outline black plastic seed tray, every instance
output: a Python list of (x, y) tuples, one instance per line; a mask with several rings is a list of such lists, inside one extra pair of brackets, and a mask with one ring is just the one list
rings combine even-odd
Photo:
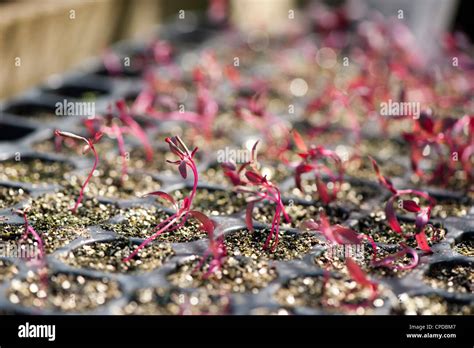
[[(59, 238), (58, 245), (48, 252), (47, 260), (50, 294), (41, 293), (33, 267), (21, 258), (1, 257), (0, 286), (0, 313), (55, 314), (177, 314), (200, 313), (249, 314), (331, 314), (350, 313), (344, 309), (322, 305), (315, 291), (313, 300), (291, 291), (301, 289), (310, 294), (326, 275), (319, 261), (325, 251), (324, 239), (318, 234), (305, 234), (295, 226), (282, 228), (282, 241), (288, 240), (289, 256), (250, 255), (230, 246), (228, 263), (225, 267), (223, 279), (217, 282), (196, 280), (190, 271), (206, 249), (208, 240), (204, 234), (198, 234), (190, 241), (168, 243), (166, 239), (155, 241), (141, 261), (134, 261), (134, 268), (122, 269), (119, 260), (125, 255), (119, 251), (144, 240), (147, 234), (138, 232), (133, 235), (114, 230), (114, 226), (122, 226), (136, 208), (145, 215), (136, 215), (135, 221), (144, 221), (154, 214), (169, 214), (170, 210), (152, 198), (118, 197), (113, 194), (97, 196), (91, 204), (104, 212), (105, 219), (95, 224), (86, 218), (67, 233), (64, 226), (56, 226), (48, 232), (52, 239)], [(22, 228), (24, 221), (11, 210), (23, 207), (46, 195), (57, 196), (59, 191), (69, 198), (64, 188), (75, 175), (86, 172), (92, 165), (91, 158), (59, 152), (38, 150), (37, 144), (51, 140), (53, 128), (83, 133), (80, 117), (62, 117), (53, 115), (56, 103), (64, 99), (79, 100), (88, 94), (93, 94), (97, 113), (104, 112), (111, 101), (136, 95), (141, 86), (140, 73), (130, 72), (119, 78), (108, 77), (100, 63), (85, 72), (74, 72), (1, 105), (0, 132), (0, 164), (15, 160), (20, 167), (30, 161), (56, 165), (55, 172), (35, 177), (28, 173), (28, 180), (0, 180), (1, 187), (22, 191), (22, 197), (0, 208), (0, 214), (8, 219), (0, 224), (0, 235), (4, 243), (11, 238), (11, 228)], [(432, 246), (435, 254), (421, 257), (420, 265), (410, 272), (388, 276), (369, 273), (384, 288), (376, 305), (358, 314), (439, 313), (440, 303), (446, 306), (445, 313), (471, 313), (474, 303), (472, 242), (474, 231), (474, 208), (472, 201), (460, 194), (439, 191), (432, 194), (441, 203), (446, 200), (467, 205), (467, 212), (461, 217), (432, 218), (432, 223), (437, 223), (446, 230), (445, 238)], [(198, 210), (207, 209), (216, 226), (216, 233), (232, 236), (246, 229), (244, 208), (238, 206), (229, 215), (224, 206), (208, 197), (227, 197), (231, 205), (236, 197), (228, 183), (213, 183), (214, 176), (200, 180), (199, 191), (206, 192), (196, 204)], [(332, 209), (340, 215), (340, 223), (356, 228), (363, 217), (370, 219), (372, 213), (383, 210), (388, 194), (375, 182), (348, 176), (347, 182), (368, 192), (358, 203), (336, 203)], [(180, 54), (197, 51), (212, 43), (215, 33), (205, 26), (182, 34), (172, 25), (164, 31), (180, 49)], [(171, 169), (163, 172), (136, 169), (129, 174), (150, 176), (153, 180), (150, 187), (172, 193), (191, 187), (192, 178), (185, 182)], [(285, 204), (304, 210), (320, 205), (315, 201), (293, 194), (294, 180), (287, 177), (281, 184)], [(212, 153), (202, 153), (198, 163), (201, 174), (216, 166), (216, 156)], [(154, 122), (148, 133), (159, 137), (180, 123)], [(142, 45), (123, 42), (114, 49), (124, 55), (141, 51)], [(408, 187), (408, 161), (401, 161), (405, 173), (394, 181), (398, 187)], [(231, 141), (239, 149), (252, 135), (241, 134)], [(342, 287), (347, 276), (337, 270), (331, 270), (331, 279), (342, 280)], [(470, 255), (460, 254), (460, 243), (470, 244)], [(269, 224), (255, 221), (255, 230), (269, 229)], [(299, 253), (297, 243), (303, 237), (306, 247)], [(389, 243), (379, 243), (380, 248), (391, 248)], [(111, 149), (109, 155), (117, 157), (116, 150)], [(445, 275), (434, 281), (439, 274)]]

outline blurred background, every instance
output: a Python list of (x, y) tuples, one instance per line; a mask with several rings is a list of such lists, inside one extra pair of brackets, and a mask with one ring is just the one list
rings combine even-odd
[[(247, 31), (256, 29), (265, 30), (270, 34), (276, 35), (286, 29), (277, 18), (288, 18), (290, 12), (312, 5), (319, 1), (305, 0), (41, 0), (0, 0), (0, 99), (5, 99), (39, 83), (52, 74), (61, 73), (76, 66), (87, 58), (100, 55), (106, 47), (115, 42), (128, 39), (137, 39), (144, 40), (157, 32), (161, 24), (177, 20), (182, 11), (195, 11), (219, 16), (223, 13), (229, 16), (231, 24)], [(398, 16), (401, 9), (404, 19), (415, 35), (419, 44), (427, 54), (435, 54), (435, 43), (444, 31), (464, 31), (472, 41), (474, 34), (474, 26), (472, 21), (473, 1), (467, 0), (342, 0), (323, 2), (334, 7), (346, 2), (354, 17), (374, 8), (387, 16)]]

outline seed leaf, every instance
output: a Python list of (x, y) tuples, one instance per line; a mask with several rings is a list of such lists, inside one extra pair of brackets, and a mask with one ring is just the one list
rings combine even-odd
[(426, 237), (426, 234), (423, 232), (416, 234), (415, 238), (420, 249), (428, 253), (432, 253), (432, 251), (429, 245)]
[(394, 208), (394, 202), (398, 195), (394, 195), (387, 201), (385, 209), (386, 217), (391, 228), (396, 232), (400, 234), (402, 234), (402, 230), (398, 221)]
[(349, 274), (353, 280), (360, 284), (360, 285), (364, 287), (368, 287), (372, 288), (374, 285), (374, 283), (370, 281), (367, 277), (365, 273), (356, 262), (350, 258), (350, 257), (346, 259), (346, 264)]
[(207, 232), (208, 236), (213, 239), (214, 228), (215, 229), (213, 222), (204, 214), (198, 211), (192, 210), (188, 212), (190, 213), (189, 214), (195, 218), (200, 222), (201, 222), (203, 230)]
[(415, 201), (411, 200), (403, 200), (402, 205), (403, 209), (407, 210), (407, 211), (415, 213), (420, 211), (421, 208), (419, 206)]
[(253, 201), (247, 203), (245, 220), (246, 222), (247, 227), (249, 230), (249, 231), (253, 232), (253, 222), (252, 215), (255, 202)]
[(172, 204), (175, 208), (177, 205), (177, 204), (173, 197), (167, 193), (162, 191), (156, 191), (154, 192), (148, 193), (143, 196), (143, 197), (147, 197), (151, 195), (160, 197), (172, 203)]
[(299, 132), (293, 129), (292, 131), (293, 137), (295, 144), (299, 150), (303, 152), (307, 152), (308, 150), (308, 149), (302, 137)]
[(245, 175), (249, 181), (256, 184), (261, 183), (263, 180), (263, 178), (258, 174), (252, 171), (247, 170), (245, 173)]
[(181, 161), (181, 163), (179, 165), (179, 171), (181, 175), (185, 180), (187, 176), (187, 174), (186, 162), (185, 161)]
[(316, 184), (319, 195), (324, 204), (329, 204), (331, 200), (331, 199), (327, 191), (327, 189), (326, 185), (321, 179), (318, 175), (316, 178)]

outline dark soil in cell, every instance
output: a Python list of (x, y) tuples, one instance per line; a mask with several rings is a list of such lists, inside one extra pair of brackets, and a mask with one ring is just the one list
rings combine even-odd
[(128, 262), (123, 262), (123, 259), (132, 253), (139, 245), (123, 239), (107, 242), (98, 242), (84, 245), (60, 256), (60, 259), (67, 264), (76, 268), (85, 269), (91, 269), (108, 272), (133, 273), (151, 271), (157, 269), (168, 259), (175, 254), (174, 253), (169, 243), (151, 243), (146, 247), (139, 251), (138, 255)]
[[(280, 226), (296, 228), (301, 228), (302, 223), (309, 220), (313, 220), (318, 221), (322, 212), (324, 212), (332, 224), (339, 224), (346, 220), (349, 215), (346, 210), (333, 204), (325, 206), (320, 203), (315, 201), (313, 204), (300, 204), (292, 202), (285, 205), (285, 209), (291, 220), (289, 224), (282, 215)], [(263, 203), (263, 206), (259, 206), (254, 208), (253, 218), (257, 221), (271, 225), (275, 210), (274, 204)]]
[(474, 256), (474, 234), (472, 233), (466, 233), (454, 244), (453, 249), (454, 251), (462, 255), (471, 257)]
[(34, 309), (52, 310), (64, 312), (83, 312), (93, 310), (103, 305), (112, 300), (121, 296), (121, 292), (118, 283), (107, 278), (93, 278), (85, 276), (62, 273), (51, 274), (46, 281), (41, 280), (38, 275), (30, 271), (25, 280), (19, 280), (15, 279), (11, 282), (7, 297), (11, 303)]
[(394, 308), (392, 312), (397, 315), (474, 315), (474, 307), (468, 302), (449, 300), (434, 294), (414, 296), (410, 296), (406, 294), (399, 295), (399, 305)]
[(2, 260), (0, 258), (0, 284), (5, 281), (8, 280), (12, 279), (18, 272), (18, 270), (17, 266), (12, 263), (8, 261)]
[[(363, 157), (363, 158), (356, 160), (345, 162), (345, 166), (346, 174), (350, 176), (362, 179), (369, 180), (376, 182), (377, 181), (377, 177), (376, 173), (373, 168), (371, 161), (368, 157)], [(399, 177), (403, 177), (407, 172), (407, 168), (395, 162), (391, 161), (384, 162), (378, 161), (379, 166), (382, 173), (386, 176), (390, 178)]]
[(385, 301), (381, 298), (378, 298), (371, 302), (369, 307), (365, 305), (371, 296), (371, 291), (365, 288), (363, 288), (352, 280), (330, 278), (326, 283), (323, 277), (308, 277), (310, 276), (292, 279), (282, 286), (275, 294), (275, 298), (280, 305), (291, 308), (306, 307), (325, 310), (331, 312), (358, 314), (370, 314), (374, 308), (383, 306)]
[[(414, 222), (401, 222), (400, 225), (404, 234), (412, 237), (407, 240), (401, 235), (391, 229), (386, 219), (385, 213), (382, 211), (378, 211), (359, 219), (355, 229), (357, 232), (366, 234), (372, 237), (375, 242), (387, 244), (398, 244), (401, 242), (406, 241), (409, 246), (416, 247), (417, 245), (414, 235), (415, 231), (415, 226)], [(444, 239), (447, 232), (445, 228), (439, 223), (426, 225), (425, 232), (429, 245), (432, 245), (437, 243)]]
[(132, 299), (120, 310), (119, 314), (132, 315), (218, 315), (227, 314), (230, 305), (229, 298), (224, 295), (213, 295), (209, 294), (205, 291), (200, 290), (187, 293), (181, 291), (177, 289), (173, 289), (169, 290), (161, 288), (147, 288), (140, 289), (134, 293)]
[(71, 227), (84, 227), (96, 225), (103, 223), (118, 214), (119, 210), (115, 205), (100, 203), (97, 199), (85, 197), (77, 210), (77, 214), (73, 214), (71, 210), (76, 201), (77, 197), (67, 190), (56, 192), (48, 193), (38, 197), (33, 200), (30, 206), (30, 210), (28, 214), (29, 219), (38, 230), (48, 230), (53, 228), (66, 226)]
[(55, 112), (55, 108), (51, 106), (44, 105), (31, 103), (24, 103), (20, 104), (16, 104), (9, 107), (4, 111), (15, 115), (40, 121), (52, 121), (58, 118)]
[(425, 275), (425, 282), (434, 288), (445, 290), (449, 292), (468, 293), (474, 293), (474, 267), (472, 262), (461, 263), (453, 262), (440, 262), (430, 266), (430, 268)]
[(21, 182), (33, 184), (43, 184), (62, 183), (65, 178), (65, 174), (74, 169), (72, 165), (65, 162), (47, 160), (36, 158), (21, 158), (20, 162), (13, 159), (4, 161), (0, 161), (0, 180), (9, 181)]
[(199, 257), (195, 257), (179, 265), (175, 271), (169, 274), (168, 279), (172, 284), (180, 288), (202, 288), (213, 294), (225, 292), (231, 292), (242, 293), (247, 292), (256, 293), (261, 289), (265, 287), (273, 280), (277, 277), (276, 270), (265, 261), (261, 261), (245, 258), (230, 257), (226, 259), (222, 270), (212, 274), (208, 278), (203, 277), (207, 271), (208, 267), (208, 263), (205, 263), (202, 270), (196, 269), (199, 263)]
[[(262, 175), (266, 175), (267, 179), (271, 181), (276, 184), (283, 182), (285, 179), (289, 178), (292, 174), (291, 170), (283, 164), (279, 164), (274, 166), (267, 164), (261, 163), (260, 170)], [(216, 164), (203, 171), (202, 175), (200, 177), (204, 181), (211, 184), (225, 186), (232, 186), (232, 183), (229, 178), (226, 177), (220, 165)], [(241, 164), (237, 164), (238, 167)]]
[[(122, 177), (121, 167), (117, 166), (116, 168), (100, 168), (95, 173), (87, 187), (87, 195), (95, 197), (117, 198), (124, 199), (135, 199), (140, 198), (146, 194), (159, 190), (162, 183), (155, 179), (151, 175), (144, 173), (130, 173)], [(86, 175), (72, 176), (70, 179), (70, 184), (80, 188), (86, 177)]]
[[(374, 250), (370, 243), (363, 243), (357, 246), (353, 245), (338, 245), (326, 243), (324, 252), (314, 258), (314, 262), (322, 269), (346, 273), (346, 252), (358, 261), (361, 268), (370, 275), (376, 277), (403, 277), (412, 271), (409, 269), (405, 270), (397, 269), (397, 267), (404, 267), (411, 263), (411, 258), (406, 256), (399, 258), (389, 267), (376, 266), (373, 264), (374, 258)], [(376, 260), (381, 260), (390, 255), (400, 251), (400, 248), (395, 246), (391, 247), (387, 246), (378, 246), (376, 252)]]
[(409, 154), (409, 146), (406, 144), (392, 139), (374, 138), (369, 138), (365, 139), (362, 139), (360, 148), (362, 156), (370, 156), (379, 158), (381, 160), (387, 160), (389, 161), (394, 158), (400, 158)]
[(10, 187), (0, 186), (0, 209), (3, 209), (11, 207), (28, 198), (29, 197), (28, 193), (24, 190), (20, 188), (16, 188)]
[[(368, 200), (381, 196), (381, 189), (378, 189), (371, 186), (360, 184), (352, 184), (348, 182), (344, 182), (341, 186), (339, 191), (336, 197), (336, 201), (354, 209), (358, 208), (361, 209), (369, 209)], [(284, 193), (309, 201), (320, 200), (317, 190), (315, 181), (303, 179), (302, 182), (303, 193), (298, 188), (294, 187), (286, 192)], [(333, 183), (327, 182), (328, 192), (332, 192)]]
[[(242, 194), (229, 191), (198, 188), (193, 203), (194, 208), (208, 215), (231, 215), (245, 210), (246, 204), (244, 196)], [(177, 200), (181, 200), (190, 193), (190, 189), (182, 189), (171, 192), (171, 195)]]
[(53, 89), (46, 89), (45, 91), (49, 93), (53, 93), (62, 96), (79, 99), (83, 101), (94, 101), (99, 97), (107, 94), (107, 90), (101, 88), (91, 87), (83, 87), (71, 85), (66, 85), (61, 87)]
[(229, 255), (242, 256), (249, 257), (256, 260), (285, 260), (300, 259), (308, 253), (314, 246), (323, 243), (314, 234), (305, 232), (295, 233), (280, 231), (279, 242), (275, 250), (271, 252), (270, 248), (264, 250), (263, 246), (270, 231), (269, 229), (256, 229), (252, 232), (246, 229), (242, 229), (228, 233), (225, 238), (225, 245)]
[[(89, 237), (89, 233), (84, 227), (59, 226), (55, 226), (50, 228), (44, 229), (35, 226), (36, 224), (32, 223), (33, 226), (42, 239), (46, 253), (49, 254), (60, 248), (65, 246), (74, 240), (80, 237)], [(4, 225), (0, 227), (0, 239), (12, 247), (23, 247), (25, 250), (34, 246), (38, 246), (37, 242), (31, 234), (28, 234), (27, 240), (20, 240), (25, 233), (25, 227), (22, 225)]]
[[(155, 227), (171, 215), (155, 207), (133, 207), (123, 211), (121, 221), (117, 224), (105, 224), (101, 226), (105, 229), (113, 231), (124, 237), (147, 238), (151, 236), (155, 232)], [(160, 241), (174, 243), (178, 243), (189, 242), (207, 237), (207, 233), (201, 229), (200, 224), (194, 218), (189, 218), (184, 226), (175, 231), (162, 233), (155, 240)]]
[(433, 207), (431, 213), (431, 217), (444, 219), (450, 216), (459, 217), (463, 217), (467, 215), (471, 209), (472, 204), (464, 203), (460, 201), (456, 200), (438, 200), (436, 204)]

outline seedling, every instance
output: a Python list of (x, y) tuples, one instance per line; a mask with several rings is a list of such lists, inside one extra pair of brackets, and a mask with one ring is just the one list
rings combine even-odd
[(280, 191), (278, 187), (261, 174), (257, 166), (256, 155), (257, 141), (252, 148), (251, 155), (251, 160), (243, 164), (238, 168), (232, 163), (227, 163), (223, 164), (224, 173), (228, 177), (235, 186), (236, 191), (248, 194), (246, 213), (246, 225), (249, 230), (253, 232), (253, 220), (252, 215), (255, 204), (259, 202), (266, 201), (275, 204), (275, 212), (273, 218), (270, 232), (262, 248), (267, 249), (274, 238), (271, 248), (272, 253), (276, 249), (279, 239), (279, 232), (281, 216), (282, 214), (287, 222), (292, 222), (284, 207), (282, 200)]
[(127, 159), (127, 154), (125, 144), (124, 134), (129, 134), (136, 137), (141, 143), (144, 149), (146, 161), (151, 162), (153, 158), (153, 149), (147, 135), (140, 125), (136, 122), (130, 114), (129, 110), (124, 100), (122, 99), (115, 103), (118, 113), (118, 118), (114, 117), (110, 114), (104, 116), (96, 116), (91, 119), (87, 119), (84, 123), (90, 134), (95, 134), (99, 132), (116, 139), (120, 155), (122, 158), (122, 170), (121, 181), (124, 182), (127, 174), (128, 174)]
[(374, 159), (370, 157), (375, 171), (377, 175), (379, 182), (392, 193), (392, 195), (387, 202), (385, 209), (387, 220), (392, 230), (401, 235), (407, 239), (414, 236), (404, 234), (403, 232), (395, 212), (394, 204), (401, 196), (408, 195), (421, 197), (429, 202), (429, 207), (420, 207), (414, 200), (402, 200), (401, 208), (408, 212), (416, 213), (415, 225), (416, 229), (415, 236), (417, 243), (421, 250), (428, 253), (432, 253), (431, 248), (429, 247), (425, 232), (425, 228), (429, 221), (432, 206), (435, 204), (435, 200), (427, 193), (421, 191), (409, 189), (405, 190), (399, 190), (395, 189), (390, 179), (382, 175), (378, 165)]
[[(252, 96), (239, 98), (235, 104), (234, 109), (235, 115), (239, 118), (243, 120), (245, 124), (250, 124), (260, 132), (267, 145), (267, 157), (281, 159), (283, 152), (287, 150), (288, 146), (288, 141), (287, 137), (284, 137), (283, 144), (278, 144), (275, 134), (289, 134), (290, 130), (287, 123), (272, 113), (268, 111), (267, 105), (268, 107), (267, 94), (268, 86), (264, 83), (257, 81), (256, 86), (250, 87), (256, 92)], [(271, 123), (272, 127), (268, 127)]]
[(371, 306), (372, 302), (377, 298), (378, 294), (378, 284), (369, 279), (366, 274), (360, 267), (356, 262), (349, 257), (346, 260), (346, 267), (351, 278), (361, 286), (364, 288), (367, 288), (371, 290), (371, 294), (368, 299), (363, 302), (356, 305), (350, 305), (344, 302), (344, 306), (352, 308), (353, 307), (364, 307)]
[(203, 276), (203, 278), (207, 278), (213, 273), (221, 269), (227, 253), (226, 247), (224, 243), (224, 235), (220, 235), (217, 239), (214, 235), (214, 226), (212, 222), (208, 217), (201, 213), (197, 211), (191, 211), (191, 215), (202, 223), (202, 228), (207, 232), (209, 241), (209, 245), (207, 250), (206, 250), (199, 263), (194, 270), (194, 272), (201, 269), (206, 260), (211, 256), (211, 260), (207, 272)]
[[(217, 101), (213, 98), (209, 89), (202, 84), (198, 84), (195, 111), (178, 111), (178, 110), (167, 112), (160, 111), (153, 107), (153, 102), (155, 98), (150, 91), (144, 91), (137, 99), (135, 109), (140, 110), (144, 110), (147, 115), (161, 121), (181, 121), (189, 124), (203, 134), (205, 139), (209, 142), (212, 138), (213, 134), (213, 128), (218, 112), (219, 107)], [(139, 102), (138, 98), (141, 98)]]
[(46, 254), (43, 241), (40, 235), (29, 223), (27, 215), (28, 209), (22, 210), (16, 210), (15, 213), (23, 217), (24, 221), (24, 232), (21, 238), (20, 237), (20, 242), (26, 241), (30, 234), (37, 243), (38, 251), (39, 252), (35, 257), (35, 263), (39, 269), (40, 282), (46, 287), (48, 282), (47, 271), (47, 263)]
[[(430, 184), (440, 184), (445, 187), (450, 184), (450, 180), (458, 170), (464, 171), (468, 183), (472, 182), (473, 176), (471, 157), (474, 155), (474, 116), (465, 116), (458, 120), (450, 119), (436, 119), (428, 112), (422, 112), (419, 118), (414, 123), (412, 132), (403, 134), (404, 139), (409, 143), (411, 151), (410, 154), (411, 165), (415, 174), (424, 181)], [(424, 149), (433, 149), (437, 156), (433, 161), (431, 173), (421, 169), (420, 163), (424, 156)]]
[(20, 242), (28, 239), (28, 235), (30, 234), (37, 243), (38, 247), (39, 255), (38, 253), (37, 257), (41, 262), (45, 262), (45, 252), (43, 240), (33, 227), (29, 224), (27, 214), (27, 209), (22, 210), (24, 211), (19, 210), (15, 211), (15, 213), (22, 216), (24, 220), (24, 226), (25, 230), (24, 233), (20, 239)]
[[(382, 259), (377, 259), (377, 246), (373, 238), (365, 234), (357, 232), (347, 227), (340, 225), (331, 225), (325, 213), (320, 214), (319, 223), (312, 220), (306, 221), (302, 223), (301, 227), (305, 229), (320, 232), (329, 243), (340, 245), (348, 244), (355, 245), (361, 244), (363, 239), (365, 239), (370, 243), (373, 252), (371, 260), (372, 266), (379, 267), (383, 267), (400, 270), (410, 269), (415, 267), (418, 265), (419, 257), (415, 249), (409, 247), (404, 243), (400, 243), (401, 250), (391, 255), (386, 256)], [(406, 255), (410, 255), (412, 259), (409, 265), (400, 266), (395, 264), (396, 261), (405, 256)]]
[[(324, 203), (327, 204), (336, 199), (337, 194), (343, 182), (344, 170), (341, 159), (334, 151), (327, 149), (322, 146), (312, 146), (308, 148), (304, 142), (300, 134), (295, 130), (293, 130), (293, 136), (295, 144), (300, 151), (299, 155), (302, 159), (295, 169), (295, 185), (300, 191), (305, 192), (301, 184), (301, 177), (303, 173), (313, 172), (315, 176), (316, 184), (319, 197)], [(322, 178), (323, 173), (327, 175), (333, 184), (332, 192), (328, 192), (328, 189)], [(335, 171), (325, 164), (320, 161), (325, 159), (329, 159), (335, 164)]]
[(326, 240), (330, 243), (341, 245), (342, 244), (361, 244), (363, 239), (367, 239), (371, 246), (373, 250), (373, 255), (372, 260), (375, 261), (377, 254), (377, 248), (376, 244), (373, 239), (369, 236), (364, 234), (360, 234), (353, 230), (347, 227), (338, 224), (334, 225), (330, 224), (329, 220), (324, 212), (322, 212), (319, 219), (319, 223), (312, 220), (305, 221), (301, 225), (302, 228), (314, 231), (320, 232), (324, 236)]
[(141, 71), (144, 71), (146, 67), (155, 64), (166, 65), (171, 63), (171, 60), (173, 49), (169, 42), (162, 40), (152, 40), (147, 46), (143, 52), (137, 53), (130, 57), (122, 57), (111, 49), (106, 49), (102, 55), (102, 60), (105, 70), (112, 76), (119, 76), (124, 73), (125, 67), (130, 66)]
[(99, 162), (99, 158), (96, 150), (94, 146), (101, 138), (103, 134), (102, 132), (96, 132), (92, 138), (88, 139), (70, 132), (67, 132), (56, 130), (55, 133), (56, 136), (84, 142), (85, 144), (82, 150), (82, 154), (86, 154), (90, 149), (93, 153), (95, 158), (93, 166), (82, 186), (80, 191), (79, 196), (72, 210), (75, 215), (79, 206), (82, 201), (85, 189), (91, 179), (93, 174), (96, 169)]
[(174, 162), (167, 161), (178, 166), (179, 172), (183, 179), (187, 179), (187, 168), (192, 170), (194, 179), (192, 189), (189, 195), (179, 204), (168, 193), (161, 191), (151, 192), (147, 195), (153, 195), (163, 199), (171, 203), (176, 212), (160, 223), (153, 229), (153, 235), (148, 238), (143, 242), (127, 257), (123, 259), (123, 262), (128, 262), (137, 255), (139, 251), (145, 247), (160, 235), (165, 232), (175, 231), (184, 226), (188, 218), (192, 217), (198, 220), (201, 224), (203, 229), (208, 233), (209, 239), (209, 248), (205, 253), (198, 267), (201, 267), (203, 263), (211, 254), (213, 258), (206, 276), (220, 268), (226, 253), (222, 238), (214, 239), (214, 226), (211, 220), (207, 216), (200, 212), (191, 209), (194, 198), (197, 190), (198, 180), (198, 173), (194, 158), (198, 148), (196, 148), (191, 152), (179, 137), (165, 138), (168, 144), (171, 152), (180, 158)]

